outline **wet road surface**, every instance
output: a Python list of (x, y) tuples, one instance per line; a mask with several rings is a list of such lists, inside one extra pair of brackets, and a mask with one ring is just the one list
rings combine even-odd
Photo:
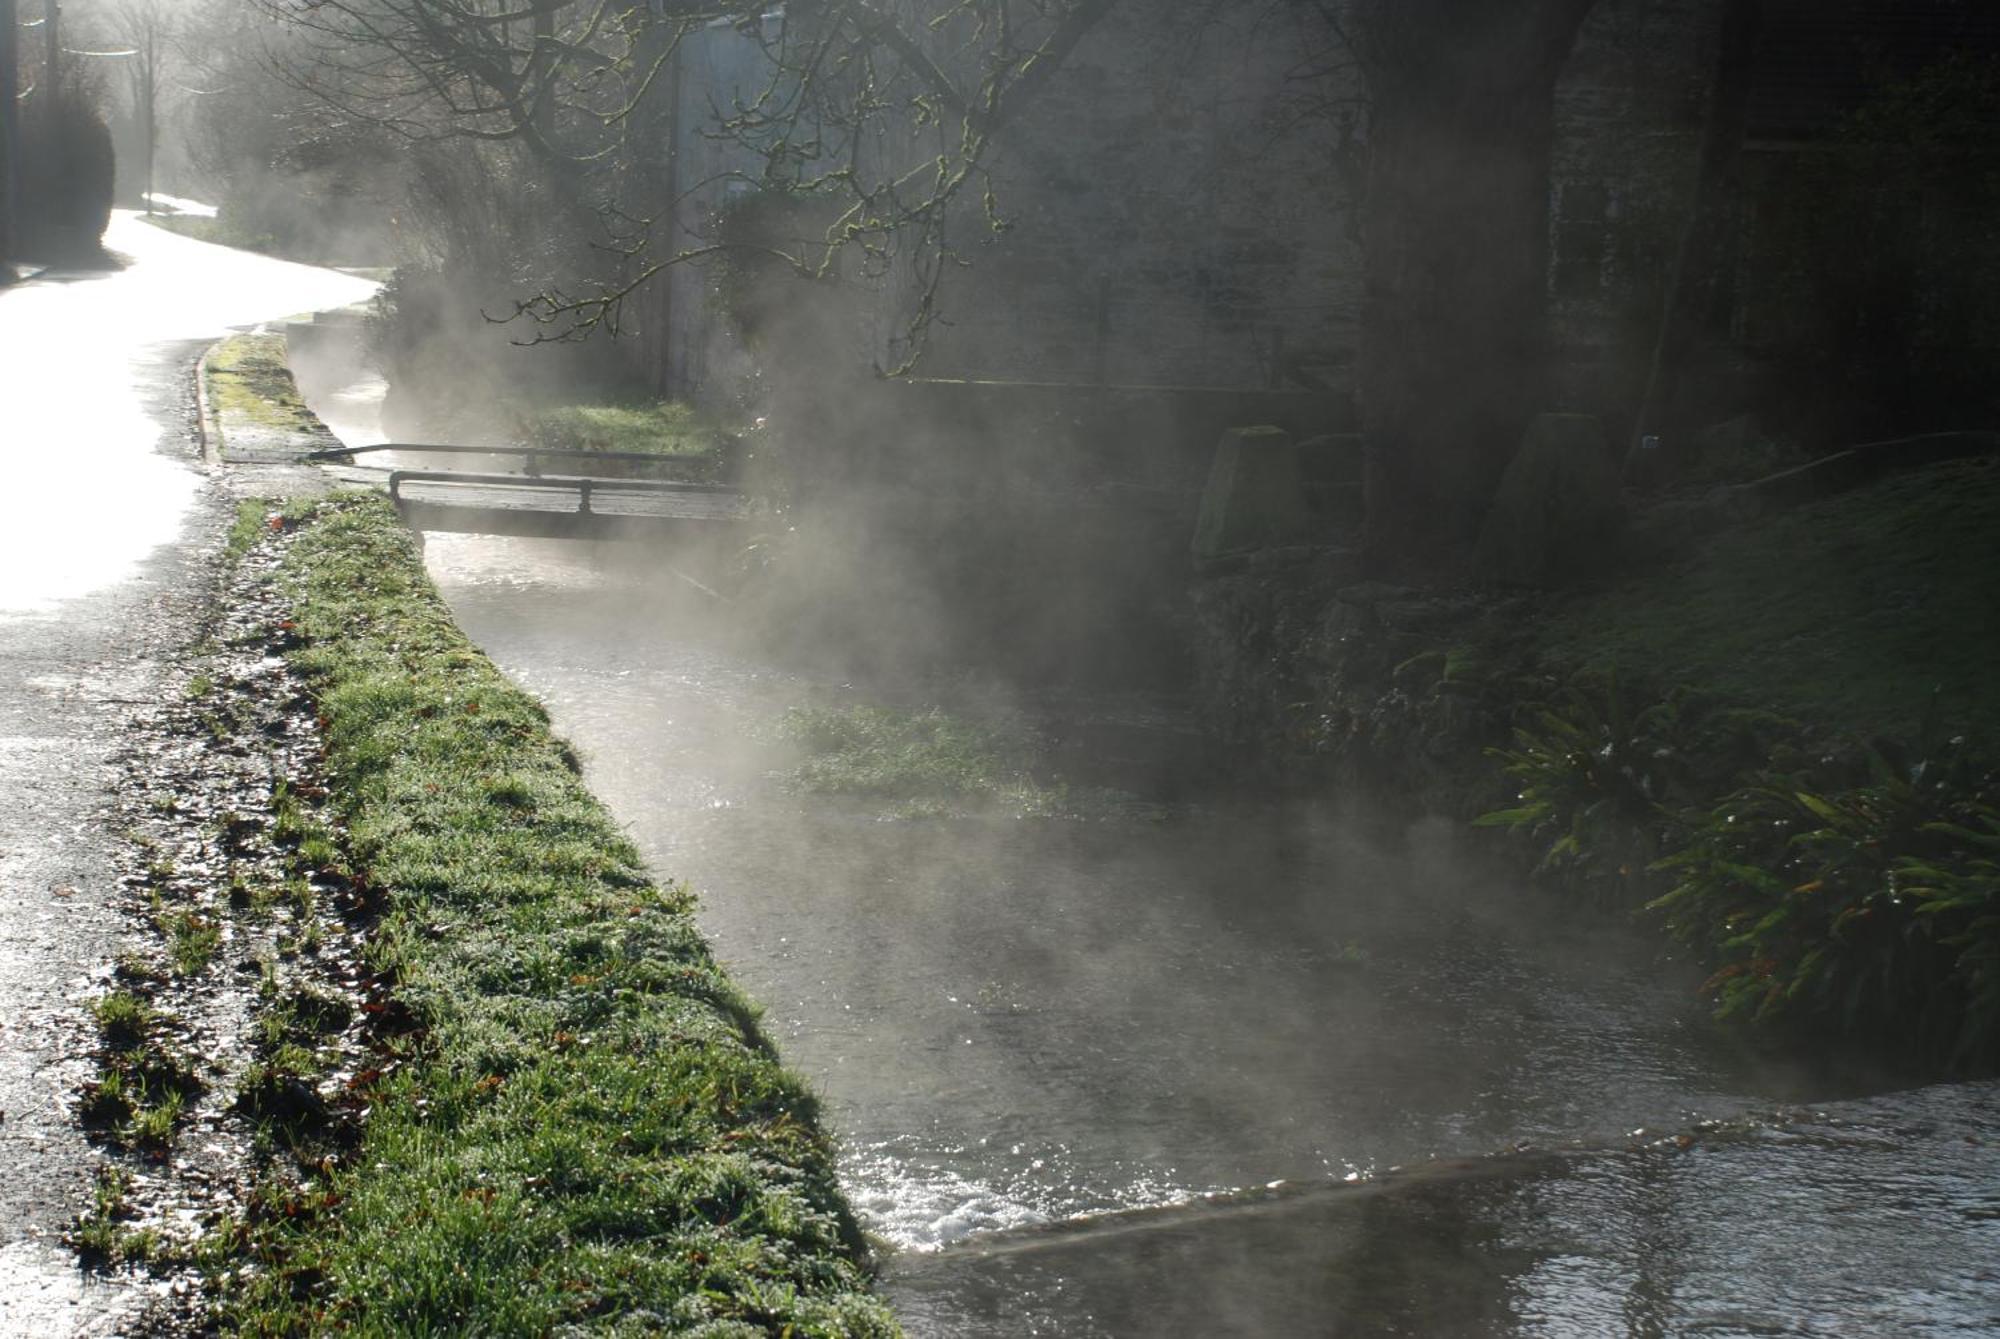
[(89, 1200), (93, 1157), (72, 1113), (74, 1090), (92, 1071), (82, 1006), (129, 925), (112, 882), (116, 839), (103, 823), (127, 711), (157, 694), (163, 662), (199, 619), (206, 574), (228, 506), (199, 471), (189, 371), (196, 353), (228, 327), (362, 299), (374, 286), (351, 277), (196, 243), (119, 214), (104, 240), (124, 267), (104, 272), (53, 272), (0, 294), (0, 726), (0, 1335), (107, 1333), (146, 1299), (130, 1280), (84, 1276), (58, 1238)]

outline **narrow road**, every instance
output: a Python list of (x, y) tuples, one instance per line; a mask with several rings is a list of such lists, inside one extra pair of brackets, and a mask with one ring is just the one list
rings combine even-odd
[(73, 1093), (91, 1070), (84, 1004), (130, 925), (112, 876), (117, 841), (104, 816), (120, 776), (114, 759), (129, 712), (157, 696), (167, 657), (191, 627), (227, 504), (200, 472), (189, 369), (195, 354), (229, 327), (363, 299), (374, 285), (350, 276), (194, 243), (121, 213), (104, 239), (125, 265), (110, 272), (53, 272), (0, 294), (0, 709), (0, 1335), (111, 1334), (146, 1301), (141, 1284), (80, 1273), (59, 1236), (89, 1200), (93, 1155), (73, 1116)]

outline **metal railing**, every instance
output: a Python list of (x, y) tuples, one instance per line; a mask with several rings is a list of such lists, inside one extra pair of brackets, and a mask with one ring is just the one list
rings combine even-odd
[[(471, 480), (504, 486), (522, 486), (523, 480), (574, 479), (582, 475), (544, 475), (543, 462), (614, 462), (647, 464), (662, 468), (676, 463), (675, 457), (639, 452), (592, 451), (561, 448), (400, 443), (384, 443), (371, 445), (330, 447), (308, 452), (304, 460), (354, 463), (357, 456), (380, 452), (398, 452), (515, 457), (524, 460), (522, 475), (474, 475), (445, 471), (391, 470), (406, 477), (442, 476), (442, 481)], [(734, 485), (689, 480), (598, 480), (606, 486), (649, 485), (640, 492), (663, 488), (675, 491), (737, 494), (741, 491)]]
[(388, 489), (391, 500), (403, 501), (402, 486), (408, 482), (424, 482), (454, 485), (542, 491), (575, 491), (578, 495), (577, 515), (592, 514), (592, 497), (595, 492), (669, 494), (736, 495), (738, 490), (724, 486), (655, 480), (609, 480), (586, 477), (471, 474), (466, 472), (392, 469), (388, 476)]

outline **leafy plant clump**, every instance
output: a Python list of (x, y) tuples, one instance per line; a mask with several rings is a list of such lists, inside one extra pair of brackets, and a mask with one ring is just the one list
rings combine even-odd
[[(395, 1003), (374, 1020), (378, 1066), (353, 1075), (347, 1090), (368, 1107), (358, 1146), (336, 1171), (269, 1188), (236, 1229), (260, 1267), (239, 1273), (225, 1301), (225, 1323), (246, 1333), (514, 1333), (682, 1331), (892, 1336), (896, 1323), (869, 1292), (866, 1247), (839, 1190), (813, 1095), (777, 1063), (749, 1005), (712, 960), (693, 922), (688, 891), (649, 880), (629, 842), (579, 780), (541, 711), (463, 638), (425, 577), (411, 540), (383, 500), (352, 496), (324, 504), (290, 537), (279, 577), (293, 610), (293, 666), (309, 684), (323, 724), (327, 771), (348, 865), (384, 896), (368, 955)], [(237, 1093), (244, 1107), (288, 1119), (293, 1075), (312, 1024), (307, 1000), (273, 1024), (267, 1058)]]
[(192, 1061), (177, 1050), (169, 1034), (171, 1021), (143, 997), (121, 988), (99, 999), (91, 1008), (100, 1038), (98, 1075), (83, 1086), (80, 1112), (86, 1123), (98, 1127), (115, 1144), (153, 1150), (165, 1149), (188, 1103), (204, 1090)]
[(1688, 841), (1658, 864), (1674, 885), (1650, 904), (1679, 939), (1703, 949), (1718, 966), (1708, 985), (1723, 1016), (1803, 1019), (1965, 1069), (1987, 1069), (2000, 1057), (2000, 810), (1992, 778), (1924, 766), (1905, 770), (1874, 752), (1866, 780), (1829, 787), (1823, 772), (1764, 772), (1689, 821)]
[(67, 1244), (91, 1264), (118, 1265), (148, 1261), (159, 1251), (163, 1240), (157, 1229), (133, 1225), (134, 1212), (130, 1199), (134, 1181), (129, 1171), (107, 1164), (99, 1167), (91, 1208), (79, 1216), (66, 1235)]
[(1514, 731), (1513, 748), (1490, 750), (1517, 788), (1518, 804), (1475, 818), (1475, 826), (1508, 828), (1525, 834), (1542, 847), (1539, 869), (1574, 883), (1597, 886), (1634, 884), (1674, 838), (1679, 811), (1728, 787), (1798, 731), (1795, 725), (1771, 714), (1730, 707), (1718, 699), (1681, 686), (1659, 697), (1637, 691), (1610, 672), (1581, 674)]

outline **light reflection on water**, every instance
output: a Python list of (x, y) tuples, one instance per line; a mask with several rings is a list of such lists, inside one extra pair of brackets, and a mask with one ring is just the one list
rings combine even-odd
[(1994, 1335), (2000, 1326), (2000, 1087), (1948, 1086), (1835, 1105), (1817, 1114), (1770, 1117), (1682, 1138), (1428, 1168), (1380, 1182), (1233, 1205), (1102, 1220), (1084, 1231), (1002, 1233), (939, 1255), (900, 1257), (890, 1268), (889, 1291), (912, 1334), (981, 1338), (1007, 1335), (1533, 1335), (1584, 1339), (1607, 1335)]

